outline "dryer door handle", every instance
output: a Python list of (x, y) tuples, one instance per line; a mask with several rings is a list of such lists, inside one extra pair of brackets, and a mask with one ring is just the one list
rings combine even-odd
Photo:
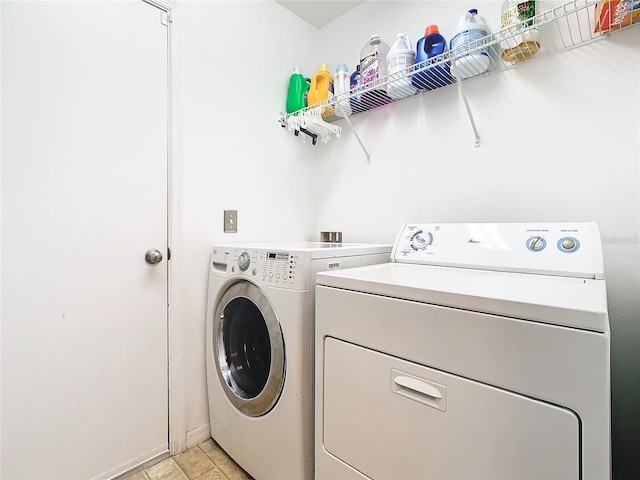
[(435, 387), (425, 381), (423, 381), (414, 377), (402, 376), (397, 376), (393, 379), (396, 384), (400, 386), (430, 397), (438, 399), (442, 398), (441, 392)]
[(402, 371), (391, 368), (391, 379), (390, 386), (392, 393), (399, 395), (405, 398), (413, 400), (444, 412), (446, 411), (447, 397), (447, 386), (427, 380)]

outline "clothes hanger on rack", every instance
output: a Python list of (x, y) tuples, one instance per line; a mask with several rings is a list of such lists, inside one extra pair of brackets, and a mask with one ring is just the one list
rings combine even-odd
[(341, 127), (337, 125), (334, 125), (324, 121), (321, 116), (321, 108), (318, 108), (307, 111), (309, 112), (301, 112), (301, 126), (317, 134), (323, 143), (327, 143), (330, 139), (332, 133), (338, 137), (341, 135)]
[(297, 136), (302, 132), (312, 138), (312, 143), (314, 146), (319, 138), (322, 143), (327, 143), (331, 138), (332, 133), (338, 137), (341, 135), (341, 127), (324, 121), (321, 116), (322, 106), (305, 111), (301, 111), (297, 113), (289, 115), (281, 114), (279, 121), (282, 127), (286, 128)]

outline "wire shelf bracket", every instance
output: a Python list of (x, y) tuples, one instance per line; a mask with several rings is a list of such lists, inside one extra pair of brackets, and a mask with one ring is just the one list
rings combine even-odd
[[(459, 94), (462, 99), (472, 128), (474, 133), (474, 147), (478, 148), (481, 144), (480, 138), (476, 124), (470, 107), (462, 85), (464, 81), (457, 81), (458, 90)], [(454, 70), (455, 73), (455, 67)]]
[(350, 128), (359, 144), (366, 156), (367, 163), (370, 165), (371, 163), (371, 156), (370, 154), (364, 145), (360, 137), (350, 121), (349, 116), (344, 116), (345, 119)]

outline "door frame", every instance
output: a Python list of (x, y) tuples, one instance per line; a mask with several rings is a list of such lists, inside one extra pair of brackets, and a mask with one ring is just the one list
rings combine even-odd
[(156, 8), (161, 11), (167, 24), (168, 38), (167, 79), (168, 110), (167, 169), (168, 192), (167, 205), (167, 230), (168, 234), (167, 243), (169, 249), (167, 267), (168, 271), (167, 298), (167, 327), (168, 407), (168, 440), (169, 454), (173, 456), (186, 450), (186, 401), (184, 385), (184, 370), (180, 355), (181, 347), (181, 336), (178, 322), (173, 317), (171, 307), (172, 280), (170, 255), (176, 228), (176, 202), (172, 200), (177, 198), (177, 183), (175, 179), (175, 163), (177, 156), (179, 139), (177, 135), (179, 114), (178, 97), (179, 87), (180, 37), (179, 33), (181, 25), (180, 4), (179, 0), (140, 0)]

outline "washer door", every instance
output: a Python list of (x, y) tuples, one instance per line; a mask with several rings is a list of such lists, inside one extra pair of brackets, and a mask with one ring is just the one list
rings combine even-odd
[(277, 402), (284, 386), (285, 370), (285, 358), (284, 341), (281, 328), (274, 310), (263, 291), (250, 282), (240, 281), (229, 287), (225, 292), (216, 307), (213, 320), (214, 324), (213, 334), (214, 358), (222, 387), (230, 401), (243, 413), (250, 416), (260, 416), (269, 412)]

